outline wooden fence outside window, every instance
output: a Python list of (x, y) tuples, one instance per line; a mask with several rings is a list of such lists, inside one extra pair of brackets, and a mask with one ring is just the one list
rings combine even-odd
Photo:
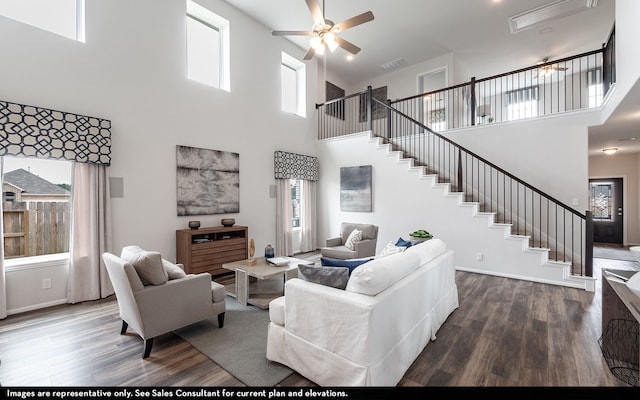
[(4, 255), (5, 259), (62, 253), (69, 252), (70, 216), (70, 202), (30, 202), (27, 204), (18, 202), (11, 207), (11, 203), (5, 203), (3, 209)]

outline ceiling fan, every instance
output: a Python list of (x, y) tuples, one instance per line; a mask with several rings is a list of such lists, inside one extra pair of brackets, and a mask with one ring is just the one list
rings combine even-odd
[(560, 67), (558, 63), (549, 63), (549, 58), (546, 58), (536, 64), (540, 66), (536, 69), (536, 75), (534, 79), (540, 76), (548, 77), (555, 72), (565, 71), (569, 69), (568, 67)]
[(370, 11), (365, 12), (336, 24), (332, 21), (324, 18), (324, 2), (321, 10), (318, 0), (305, 0), (310, 11), (313, 21), (313, 26), (311, 31), (271, 31), (274, 36), (291, 36), (295, 35), (302, 36), (311, 36), (310, 47), (303, 59), (308, 60), (312, 58), (314, 54), (324, 55), (325, 44), (333, 52), (338, 46), (353, 54), (357, 54), (361, 49), (355, 45), (337, 35), (337, 34), (361, 24), (368, 22), (374, 19), (374, 14)]

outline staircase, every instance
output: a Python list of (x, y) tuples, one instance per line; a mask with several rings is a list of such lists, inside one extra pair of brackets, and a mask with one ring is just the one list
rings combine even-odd
[[(537, 242), (534, 247), (531, 235), (515, 233), (513, 223), (498, 221), (498, 211), (484, 211), (485, 205), (477, 201), (468, 201), (469, 196), (459, 191), (449, 182), (443, 182), (438, 174), (432, 173), (429, 168), (423, 165), (418, 165), (415, 158), (406, 156), (404, 151), (400, 150), (384, 138), (369, 133), (364, 135), (373, 152), (383, 153), (389, 162), (395, 166), (389, 166), (408, 176), (407, 181), (398, 179), (396, 184), (413, 185), (415, 190), (425, 195), (422, 200), (437, 212), (432, 213), (426, 218), (432, 230), (448, 244), (456, 253), (456, 269), (472, 272), (488, 274), (583, 289), (590, 291), (595, 291), (595, 279), (573, 272), (574, 263), (563, 260), (563, 255)], [(468, 251), (469, 247), (475, 247), (483, 251)], [(415, 185), (422, 185), (424, 190), (416, 190)]]
[[(359, 143), (345, 154), (345, 158), (351, 158), (367, 146), (373, 147), (366, 157), (377, 158), (373, 154), (383, 154), (388, 159), (382, 168), (387, 176), (391, 170), (396, 171), (388, 182), (379, 182), (380, 176), (376, 177), (376, 184), (398, 191), (397, 200), (414, 219), (405, 221), (405, 225), (413, 226), (418, 219), (427, 226), (421, 226), (443, 239), (456, 254), (457, 269), (468, 271), (559, 285), (595, 291), (595, 281), (592, 276), (592, 234), (589, 215), (582, 214), (438, 133), (398, 110), (372, 97), (370, 88), (366, 93), (341, 99), (343, 103), (327, 102), (318, 115), (330, 115), (335, 125), (337, 116), (345, 122), (337, 121), (338, 128), (363, 133), (340, 139), (360, 141), (364, 137), (368, 143)], [(319, 131), (323, 131), (324, 118), (319, 118)], [(355, 120), (344, 117), (359, 114), (361, 118)], [(402, 188), (410, 188), (401, 195)]]

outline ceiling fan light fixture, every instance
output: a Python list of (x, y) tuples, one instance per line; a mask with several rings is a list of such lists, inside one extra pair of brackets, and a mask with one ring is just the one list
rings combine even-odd
[(310, 39), (310, 46), (317, 52), (319, 48), (323, 47), (322, 38), (321, 40), (320, 36), (315, 36)]
[(335, 51), (339, 45), (338, 44), (335, 39), (335, 35), (331, 32), (328, 32), (323, 35), (323, 40), (327, 45), (329, 48), (331, 52)]

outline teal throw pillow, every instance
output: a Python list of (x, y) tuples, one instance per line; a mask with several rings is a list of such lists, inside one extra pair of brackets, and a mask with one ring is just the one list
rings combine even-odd
[(413, 244), (409, 241), (405, 241), (401, 236), (396, 243), (395, 246), (401, 247), (405, 247), (407, 248), (411, 246)]

